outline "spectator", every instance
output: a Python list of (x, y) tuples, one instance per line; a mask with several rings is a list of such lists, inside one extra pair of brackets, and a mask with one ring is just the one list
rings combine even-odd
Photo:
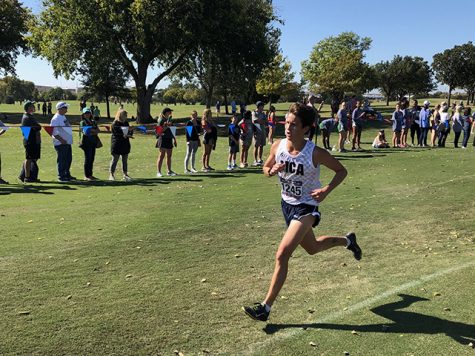
[(101, 117), (101, 113), (99, 108), (97, 105), (92, 112), (93, 117), (95, 121), (99, 121)]
[(231, 110), (233, 115), (237, 113), (237, 105), (235, 100), (232, 100), (231, 103)]
[(157, 142), (156, 147), (159, 148), (159, 155), (157, 161), (157, 177), (162, 177), (161, 169), (163, 161), (166, 155), (167, 167), (167, 176), (176, 176), (176, 173), (172, 171), (171, 167), (172, 163), (172, 158), (173, 148), (177, 146), (177, 142), (175, 137), (170, 127), (172, 126), (172, 109), (167, 107), (164, 108), (158, 121), (158, 126), (161, 127), (161, 132), (157, 133)]
[(390, 147), (387, 141), (386, 140), (384, 130), (379, 130), (379, 131), (373, 142), (372, 147), (375, 148), (388, 148)]
[(46, 116), (47, 114), (47, 105), (45, 101), (44, 101), (42, 105), (42, 112), (43, 116)]
[(57, 152), (58, 181), (62, 183), (77, 179), (71, 175), (70, 170), (72, 159), (72, 148), (73, 138), (71, 125), (65, 115), (67, 113), (69, 105), (64, 102), (58, 102), (56, 106), (57, 111), (51, 120), (50, 126), (54, 127), (53, 132), (53, 141), (55, 149)]
[(340, 108), (337, 113), (338, 130), (339, 134), (338, 147), (338, 152), (346, 152), (346, 149), (344, 147), (345, 141), (347, 137), (347, 130), (348, 114), (346, 108), (346, 102), (344, 101), (340, 104)]
[(97, 178), (93, 176), (93, 166), (95, 158), (96, 149), (100, 144), (101, 146), (98, 135), (99, 131), (96, 122), (92, 116), (91, 110), (85, 106), (82, 110), (79, 133), (80, 139), (80, 147), (84, 152), (85, 157), (84, 166), (84, 180), (89, 181), (97, 180)]
[[(309, 106), (314, 110), (315, 116), (314, 122), (312, 126), (310, 128), (308, 134), (308, 138), (311, 142), (313, 139), (314, 134), (315, 136), (315, 141), (317, 144), (317, 139), (319, 134), (320, 112), (324, 103), (321, 97), (321, 95), (312, 93), (310, 93), (308, 97), (307, 107), (308, 106)], [(315, 103), (318, 99), (320, 103), (318, 108), (315, 108)]]
[(331, 101), (330, 107), (331, 106), (332, 117), (337, 114), (338, 110), (339, 112), (340, 101), (335, 97), (333, 97)]
[(240, 162), (240, 168), (244, 168), (248, 167), (248, 152), (250, 147), (252, 143), (252, 139), (254, 134), (254, 126), (252, 122), (252, 111), (246, 111), (243, 116), (243, 119), (239, 122), (240, 134), (241, 151)]
[(236, 161), (236, 156), (239, 151), (239, 140), (240, 130), (238, 125), (237, 116), (235, 113), (231, 118), (231, 123), (228, 128), (229, 150), (227, 170), (232, 170), (237, 168)]
[(411, 125), (411, 118), (412, 116), (408, 107), (409, 105), (409, 101), (405, 98), (403, 99), (406, 99), (401, 102), (401, 110), (403, 114), (400, 145), (402, 147), (408, 147), (407, 140), (408, 132)]
[(261, 101), (256, 102), (256, 109), (252, 113), (252, 120), (255, 128), (254, 135), (255, 142), (254, 153), (254, 159), (253, 166), (262, 166), (263, 164), (262, 155), (263, 157), (263, 148), (266, 144), (266, 136), (267, 138), (266, 129), (267, 121), (265, 112), (263, 111), (264, 107), (264, 103)]
[(219, 100), (218, 99), (215, 106), (217, 115), (219, 117), (220, 112), (221, 104)]
[[(197, 171), (195, 167), (195, 158), (198, 147), (201, 145), (199, 135), (201, 132), (201, 126), (199, 121), (197, 120), (198, 116), (196, 111), (192, 111), (190, 119), (186, 125), (186, 130), (187, 152), (185, 158), (184, 164), (185, 168), (185, 174), (196, 173)], [(191, 171), (189, 168), (189, 161), (191, 157)], [(191, 128), (189, 132), (190, 126)]]
[(272, 144), (274, 141), (274, 135), (277, 122), (276, 119), (276, 115), (275, 111), (276, 111), (275, 107), (271, 105), (269, 110), (267, 114), (268, 128), (269, 128), (268, 137), (270, 143)]
[(429, 108), (430, 104), (430, 101), (425, 100), (427, 101), (424, 101), (424, 106), (421, 110), (419, 114), (419, 123), (421, 130), (421, 134), (419, 142), (421, 147), (427, 147), (427, 137), (429, 129), (430, 122), (429, 121), (430, 113), (431, 113)]
[[(10, 184), (2, 178), (1, 173), (1, 153), (0, 156), (0, 184)], [(4, 134), (6, 131), (6, 129), (3, 129), (1, 128), (5, 126), (1, 120), (0, 121), (0, 136)]]
[(330, 150), (331, 150), (330, 139), (330, 135), (331, 133), (334, 129), (336, 122), (337, 121), (333, 118), (329, 118), (322, 121), (319, 126), (322, 134), (322, 138), (323, 144), (325, 149)]
[(240, 105), (240, 110), (241, 118), (245, 117), (244, 116), (245, 111), (246, 113), (246, 104), (243, 102), (241, 102)]
[(353, 130), (352, 149), (354, 151), (358, 151), (362, 150), (361, 145), (361, 135), (363, 127), (363, 123), (366, 118), (366, 112), (360, 107), (362, 106), (360, 101), (356, 101), (356, 105), (354, 110), (352, 112), (352, 130)]
[(413, 100), (413, 105), (410, 111), (411, 117), (411, 125), (410, 127), (411, 143), (413, 147), (415, 145), (414, 140), (415, 135), (417, 135), (416, 138), (418, 147), (420, 144), (420, 136), (421, 132), (419, 122), (419, 115), (421, 108), (418, 104), (418, 100)]
[[(446, 139), (450, 132), (450, 119), (448, 111), (448, 106), (445, 102), (441, 104), (440, 117), (440, 121), (438, 133), (438, 147), (445, 147)], [(460, 113), (461, 109), (460, 107), (456, 107), (456, 113)]]
[(47, 113), (48, 115), (52, 115), (52, 105), (51, 101), (48, 101), (47, 106)]
[(24, 182), (38, 182), (38, 171), (37, 160), (40, 159), (41, 153), (41, 137), (40, 133), (41, 129), (40, 125), (33, 115), (36, 110), (35, 107), (35, 103), (31, 101), (27, 101), (24, 105), (24, 112), (21, 123), (21, 127), (30, 127), (29, 136), (23, 139), (23, 144), (25, 148), (25, 159), (22, 172), (20, 175), (19, 179)]
[(204, 172), (209, 172), (215, 170), (209, 165), (210, 159), (211, 151), (216, 148), (217, 134), (217, 129), (213, 121), (212, 117), (212, 113), (210, 109), (205, 109), (203, 113), (201, 122), (202, 128), (204, 132), (203, 138), (204, 150), (202, 158), (203, 167), (202, 170)]
[(396, 104), (396, 110), (393, 112), (391, 120), (392, 122), (392, 132), (393, 130), (392, 147), (395, 148), (400, 147), (402, 126), (404, 119), (404, 114), (401, 110), (401, 104), (397, 103), (399, 104)]
[(463, 123), (463, 132), (464, 134), (462, 144), (462, 149), (466, 149), (470, 135), (470, 131), (473, 120), (471, 116), (471, 108), (466, 108), (465, 110), (464, 108)]
[(115, 181), (115, 171), (119, 158), (122, 157), (122, 162), (123, 180), (128, 181), (132, 180), (128, 173), (128, 156), (131, 150), (130, 139), (133, 138), (133, 132), (130, 131), (128, 122), (127, 121), (127, 113), (124, 109), (119, 109), (111, 126), (111, 151), (112, 159), (110, 165), (110, 170), (109, 181)]
[(440, 113), (441, 105), (437, 104), (429, 120), (430, 120), (431, 140), (431, 147), (436, 147), (435, 141), (438, 135), (440, 122)]
[[(452, 129), (454, 133), (455, 137), (454, 138), (454, 148), (458, 148), (458, 143), (462, 132), (463, 126), (465, 120), (463, 116), (462, 117), (462, 113), (463, 107), (458, 105), (456, 113), (453, 115), (452, 120)], [(466, 116), (465, 112), (464, 111), (463, 115)]]

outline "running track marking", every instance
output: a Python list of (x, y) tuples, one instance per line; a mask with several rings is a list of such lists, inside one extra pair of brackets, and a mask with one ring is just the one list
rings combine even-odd
[[(439, 271), (435, 273), (423, 276), (416, 279), (393, 288), (387, 291), (358, 303), (348, 308), (347, 310), (334, 312), (313, 321), (313, 323), (326, 323), (368, 307), (392, 295), (400, 292), (420, 285), (426, 282), (461, 270), (475, 265), (475, 261), (474, 261)], [(278, 335), (263, 342), (258, 342), (250, 345), (248, 351), (239, 352), (241, 354), (254, 354), (267, 345), (271, 343), (277, 343), (287, 339), (292, 338), (305, 331), (297, 327), (296, 328), (286, 332), (281, 330)]]

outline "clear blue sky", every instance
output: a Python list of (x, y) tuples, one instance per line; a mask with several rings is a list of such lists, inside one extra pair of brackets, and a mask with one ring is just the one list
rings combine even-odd
[[(293, 69), (299, 78), (300, 62), (307, 59), (314, 45), (322, 39), (346, 31), (352, 31), (361, 36), (366, 36), (372, 39), (371, 49), (366, 53), (366, 61), (373, 64), (383, 60), (390, 60), (396, 54), (422, 57), (431, 63), (433, 54), (469, 41), (475, 41), (473, 26), (475, 14), (475, 0), (432, 1), (412, 0), (389, 1), (363, 0), (356, 1), (346, 0), (341, 1), (309, 0), (273, 0), (277, 15), (285, 22), (282, 26), (281, 48), (284, 55), (291, 61)], [(46, 61), (29, 57), (20, 57), (17, 66), (17, 74), (22, 79), (33, 81), (38, 85), (58, 86), (75, 88), (76, 82), (54, 77), (51, 66)], [(41, 8), (41, 0), (23, 0), (24, 5), (31, 8), (36, 14)], [(153, 72), (148, 75), (151, 82)]]

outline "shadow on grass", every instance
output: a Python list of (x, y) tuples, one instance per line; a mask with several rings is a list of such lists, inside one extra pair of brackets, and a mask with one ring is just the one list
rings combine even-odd
[(461, 344), (466, 345), (471, 342), (475, 342), (475, 325), (448, 320), (433, 316), (407, 311), (400, 310), (408, 307), (412, 304), (419, 301), (429, 301), (429, 299), (405, 294), (399, 294), (402, 300), (395, 302), (381, 305), (371, 309), (372, 312), (393, 322), (363, 325), (338, 324), (322, 323), (300, 324), (267, 324), (263, 330), (268, 334), (272, 334), (284, 329), (291, 328), (308, 328), (352, 331), (361, 332), (368, 332), (404, 334), (425, 334), (429, 335), (440, 334), (444, 334)]
[(0, 195), (6, 195), (18, 193), (24, 194), (25, 193), (48, 194), (54, 194), (54, 190), (63, 190), (67, 191), (76, 190), (76, 188), (61, 184), (49, 185), (43, 185), (44, 181), (40, 183), (30, 184), (22, 184), (0, 185)]

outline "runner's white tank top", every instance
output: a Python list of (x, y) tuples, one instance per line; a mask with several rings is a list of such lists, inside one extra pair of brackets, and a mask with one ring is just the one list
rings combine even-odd
[(315, 189), (321, 188), (320, 175), (320, 164), (315, 167), (313, 163), (313, 153), (316, 145), (311, 141), (307, 140), (303, 149), (298, 155), (294, 156), (289, 153), (286, 146), (288, 139), (282, 139), (278, 147), (276, 155), (276, 163), (285, 163), (285, 169), (278, 173), (281, 186), (281, 195), (283, 200), (287, 203), (292, 205), (305, 204), (316, 206), (319, 204), (310, 194)]

